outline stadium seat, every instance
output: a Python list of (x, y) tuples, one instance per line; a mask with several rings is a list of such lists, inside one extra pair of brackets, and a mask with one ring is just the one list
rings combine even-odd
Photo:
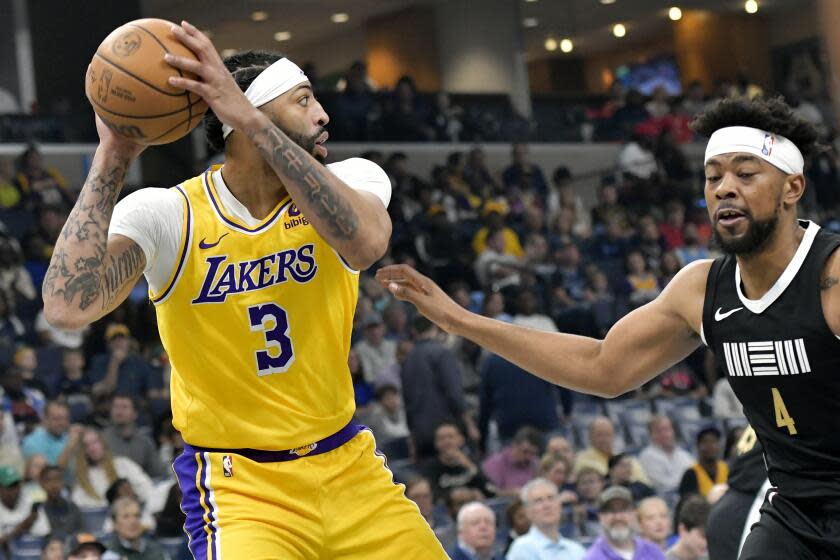
[(11, 542), (10, 549), (13, 553), (27, 553), (31, 551), (37, 551), (39, 554), (45, 543), (45, 539), (43, 537), (23, 536)]
[(379, 446), (380, 451), (391, 461), (403, 459), (408, 459), (410, 455), (409, 443), (408, 438), (398, 438), (386, 441)]
[(642, 448), (648, 445), (649, 441), (649, 432), (647, 424), (631, 423), (626, 423), (625, 427), (632, 442), (634, 447), (638, 448)]
[(108, 516), (108, 507), (93, 507), (91, 508), (80, 508), (80, 509), (84, 522), (85, 531), (96, 534), (101, 532), (105, 521)]
[(23, 550), (15, 550), (11, 551), (9, 558), (11, 560), (33, 560), (41, 558), (41, 549), (25, 549)]

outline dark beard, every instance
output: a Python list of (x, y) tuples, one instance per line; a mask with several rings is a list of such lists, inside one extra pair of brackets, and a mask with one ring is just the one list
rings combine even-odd
[(310, 137), (284, 130), (284, 133), (294, 142), (315, 158), (319, 163), (324, 164), (325, 160), (320, 153), (315, 150), (316, 141), (323, 132), (325, 130), (321, 127), (315, 134)]
[(748, 229), (745, 235), (741, 239), (724, 240), (718, 231), (717, 227), (713, 227), (713, 236), (715, 244), (722, 250), (727, 253), (745, 257), (754, 255), (764, 247), (775, 231), (777, 227), (779, 219), (779, 213), (777, 209), (773, 216), (766, 220), (759, 221), (755, 220), (750, 216), (745, 216), (749, 223)]

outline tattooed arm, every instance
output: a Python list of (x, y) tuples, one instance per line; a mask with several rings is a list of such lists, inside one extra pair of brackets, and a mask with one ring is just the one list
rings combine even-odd
[(824, 316), (828, 325), (834, 334), (840, 337), (840, 247), (830, 255), (825, 264), (820, 282), (821, 297)]
[(49, 323), (60, 328), (79, 328), (100, 318), (122, 303), (144, 270), (146, 256), (135, 242), (123, 236), (107, 237), (112, 212), (122, 187), (124, 178), (131, 161), (142, 151), (141, 147), (118, 138), (96, 118), (101, 141), (93, 160), (90, 171), (77, 200), (58, 238), (43, 284), (44, 314)]
[(167, 54), (165, 60), (177, 68), (197, 74), (199, 81), (176, 76), (169, 79), (171, 85), (200, 94), (222, 122), (247, 135), (258, 149), (269, 166), (276, 172), (294, 201), (323, 238), (355, 268), (364, 269), (376, 262), (386, 251), (391, 232), (391, 223), (384, 204), (376, 195), (355, 190), (324, 168), (308, 153), (271, 122), (265, 114), (253, 107), (236, 84), (210, 40), (191, 24), (184, 22), (179, 26), (172, 26), (172, 32), (184, 45), (195, 53), (198, 60)]

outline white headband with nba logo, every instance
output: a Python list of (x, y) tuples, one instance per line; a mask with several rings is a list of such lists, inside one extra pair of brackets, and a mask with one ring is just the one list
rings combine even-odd
[[(256, 107), (260, 107), (308, 80), (306, 74), (294, 63), (286, 58), (281, 58), (262, 71), (253, 81), (245, 92), (246, 98)], [(223, 123), (222, 132), (225, 139), (234, 130), (229, 126)]]
[(801, 152), (794, 143), (782, 136), (751, 127), (737, 126), (720, 128), (712, 134), (705, 151), (704, 164), (712, 157), (725, 153), (744, 152), (749, 153), (763, 159), (787, 174), (804, 174), (804, 159)]

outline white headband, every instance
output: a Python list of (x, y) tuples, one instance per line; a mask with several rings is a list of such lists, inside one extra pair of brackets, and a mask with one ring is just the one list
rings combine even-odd
[[(256, 107), (260, 107), (308, 80), (304, 72), (294, 63), (286, 58), (281, 58), (261, 72), (249, 86), (245, 92), (246, 98)], [(222, 131), (225, 139), (233, 130), (229, 125), (223, 124)]]
[(713, 133), (707, 145), (705, 153), (704, 164), (711, 158), (724, 153), (743, 152), (749, 153), (765, 160), (787, 174), (802, 174), (804, 170), (804, 158), (796, 145), (785, 137), (754, 128), (741, 126), (733, 126), (719, 129)]

